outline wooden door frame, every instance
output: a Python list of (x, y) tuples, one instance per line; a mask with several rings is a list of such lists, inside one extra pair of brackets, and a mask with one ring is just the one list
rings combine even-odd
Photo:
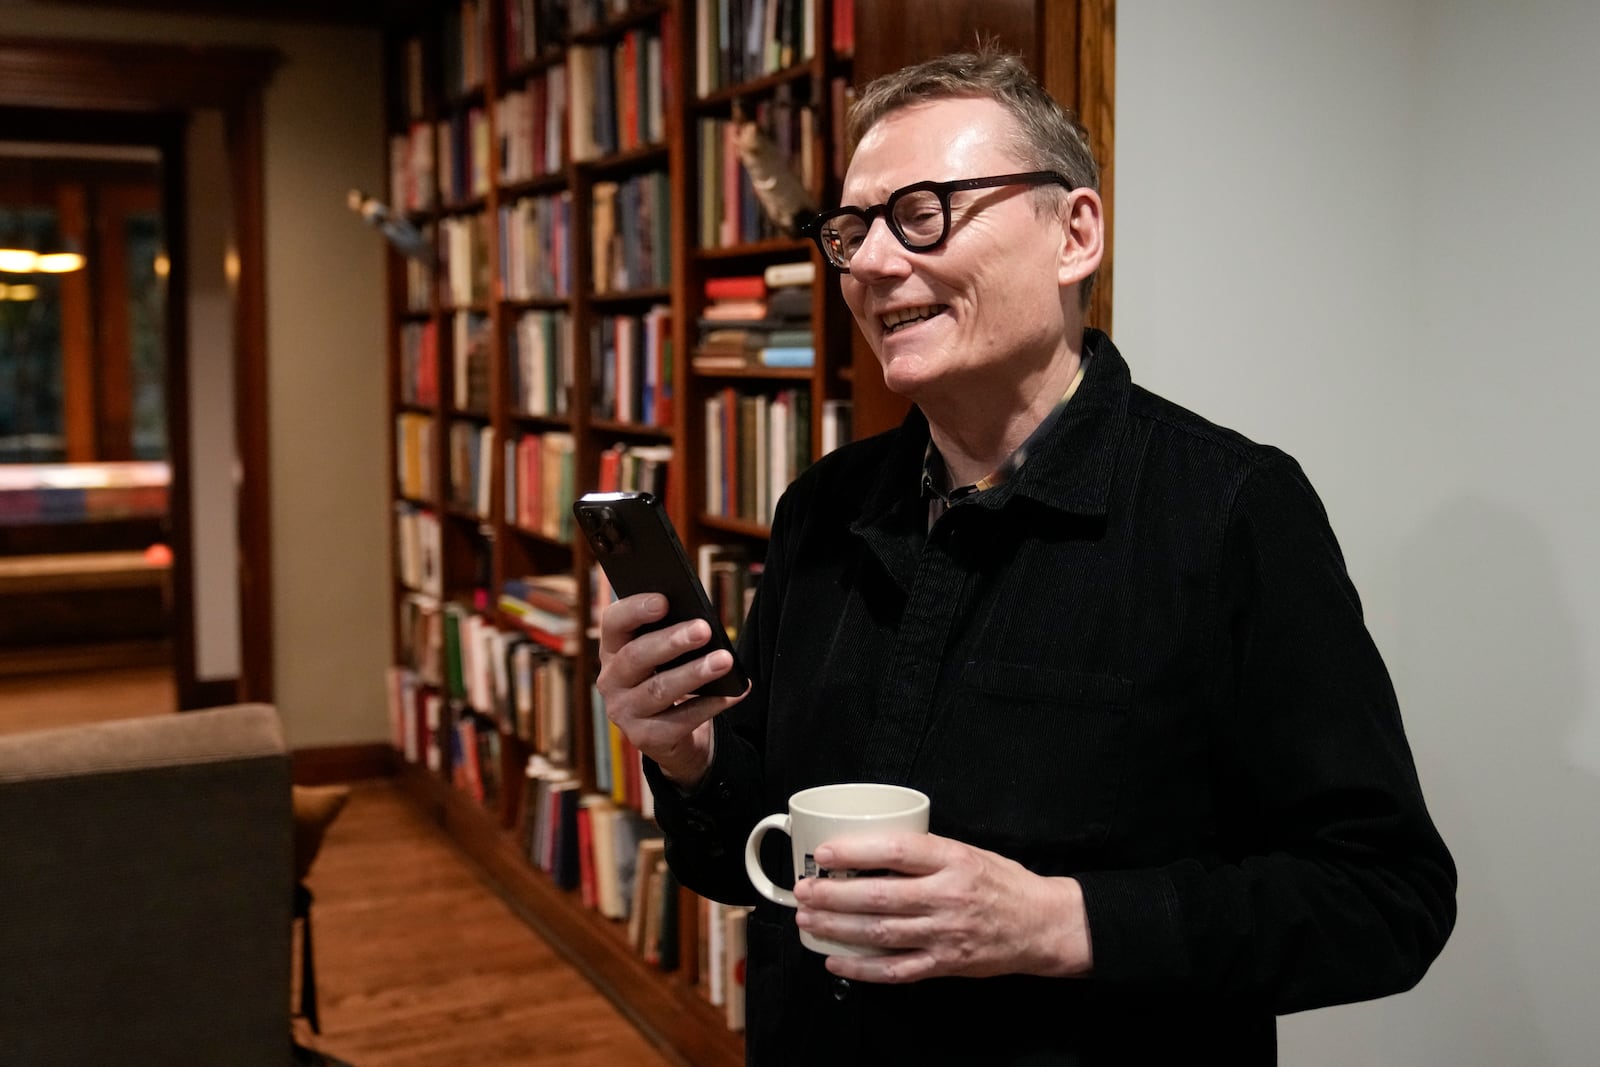
[[(166, 221), (171, 248), (180, 248), (185, 232), (182, 161), (183, 126), (196, 110), (217, 109), (223, 117), (239, 268), (234, 294), (234, 388), (237, 455), (242, 477), (237, 492), (239, 542), (240, 674), (236, 680), (201, 681), (196, 678), (193, 560), (189, 547), (191, 524), (186, 387), (168, 387), (173, 483), (170, 505), (177, 565), (174, 569), (174, 637), (180, 709), (244, 700), (273, 700), (271, 544), (263, 211), (264, 207), (263, 90), (282, 57), (273, 49), (13, 37), (0, 39), (0, 106), (45, 112), (109, 113), (125, 120), (103, 122), (112, 143), (129, 137), (128, 126), (139, 127), (163, 148)], [(169, 278), (169, 354), (169, 381), (187, 382), (187, 322), (170, 305), (186, 306), (186, 276)], [(53, 140), (79, 139), (56, 132)], [(185, 257), (173, 256), (175, 270)]]

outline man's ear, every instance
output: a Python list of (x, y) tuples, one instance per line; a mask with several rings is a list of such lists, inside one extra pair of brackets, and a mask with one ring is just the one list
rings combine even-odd
[(1058, 266), (1058, 282), (1063, 287), (1080, 283), (1099, 269), (1104, 252), (1104, 233), (1103, 204), (1097, 192), (1087, 188), (1078, 188), (1070, 191), (1064, 199), (1058, 217), (1063, 230), (1063, 238)]

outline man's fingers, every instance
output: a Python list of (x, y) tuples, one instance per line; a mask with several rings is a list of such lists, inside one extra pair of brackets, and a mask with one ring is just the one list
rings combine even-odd
[(644, 593), (620, 599), (606, 606), (601, 615), (601, 655), (613, 655), (626, 644), (640, 627), (656, 622), (665, 616), (668, 606), (667, 598), (657, 593)]

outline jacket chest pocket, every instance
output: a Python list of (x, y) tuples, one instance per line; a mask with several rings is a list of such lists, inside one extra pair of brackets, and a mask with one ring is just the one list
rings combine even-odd
[(1041, 847), (1091, 848), (1104, 843), (1116, 811), (1123, 778), (1133, 684), (1125, 679), (1018, 665), (974, 661), (963, 668), (952, 699), (928, 734), (914, 777), (932, 790), (934, 831), (977, 845), (1016, 854), (1030, 854)]

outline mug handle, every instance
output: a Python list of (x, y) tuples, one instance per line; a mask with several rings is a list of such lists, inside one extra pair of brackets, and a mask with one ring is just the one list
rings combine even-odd
[(764, 897), (776, 903), (792, 908), (797, 907), (797, 902), (792, 891), (778, 886), (769, 879), (761, 866), (759, 852), (761, 840), (769, 830), (779, 830), (787, 835), (791, 833), (790, 816), (785, 813), (775, 813), (764, 818), (756, 824), (748, 838), (745, 850), (745, 865), (747, 873), (755, 889)]

